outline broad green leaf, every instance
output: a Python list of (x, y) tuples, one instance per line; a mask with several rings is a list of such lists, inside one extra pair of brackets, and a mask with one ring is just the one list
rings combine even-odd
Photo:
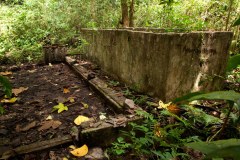
[(233, 26), (237, 26), (240, 25), (240, 18), (239, 18), (234, 22)]
[(12, 88), (11, 84), (7, 78), (3, 76), (0, 75), (0, 84), (2, 85), (4, 93), (8, 96), (6, 97), (9, 97), (9, 99), (12, 95)]
[(206, 154), (206, 158), (233, 158), (234, 160), (238, 160), (240, 156), (240, 139), (229, 139), (227, 140), (221, 140), (210, 142), (196, 142), (185, 144), (185, 146), (198, 150), (205, 154)]
[(231, 101), (236, 102), (240, 99), (240, 93), (238, 93), (232, 90), (228, 91), (217, 91), (204, 94), (197, 95), (192, 97), (188, 99), (188, 101), (201, 100), (227, 100)]
[(60, 113), (64, 111), (67, 111), (68, 109), (69, 108), (62, 103), (59, 103), (59, 104), (53, 107), (53, 112), (57, 110), (58, 110), (58, 113)]
[(232, 90), (228, 91), (216, 91), (208, 93), (204, 93), (198, 92), (188, 94), (182, 97), (178, 98), (173, 101), (173, 103), (176, 103), (182, 101), (186, 101), (190, 102), (196, 100), (227, 100), (232, 101), (236, 103), (240, 100), (240, 93), (236, 92)]
[(191, 98), (198, 95), (203, 94), (205, 93), (202, 92), (192, 92), (194, 93), (190, 93), (178, 98), (174, 99), (173, 102), (173, 103), (177, 103), (182, 101), (186, 101)]
[(227, 66), (226, 71), (229, 72), (231, 71), (239, 65), (240, 65), (240, 54), (233, 56), (229, 58)]

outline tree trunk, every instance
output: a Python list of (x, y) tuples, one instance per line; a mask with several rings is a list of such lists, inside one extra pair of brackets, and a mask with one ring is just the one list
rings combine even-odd
[(122, 15), (122, 24), (124, 28), (127, 27), (129, 27), (129, 22), (128, 9), (128, 5), (127, 1), (129, 0), (121, 0)]
[(229, 3), (229, 8), (227, 17), (226, 22), (225, 30), (227, 31), (228, 30), (228, 26), (231, 12), (233, 3), (234, 0), (230, 0)]
[(129, 23), (129, 27), (134, 27), (134, 0), (131, 0), (130, 8), (129, 12), (129, 16), (130, 22)]

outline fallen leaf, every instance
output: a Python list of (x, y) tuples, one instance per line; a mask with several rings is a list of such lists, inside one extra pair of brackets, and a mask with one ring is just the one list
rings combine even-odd
[(36, 121), (34, 121), (28, 124), (23, 127), (19, 125), (16, 126), (16, 131), (18, 132), (27, 131), (32, 128), (36, 126)]
[(53, 64), (49, 63), (49, 66), (52, 67), (52, 65)]
[(75, 124), (78, 125), (79, 125), (83, 122), (89, 121), (90, 119), (88, 117), (82, 116), (81, 115), (77, 117), (74, 121)]
[(172, 102), (170, 102), (166, 104), (164, 103), (163, 103), (160, 99), (158, 108), (161, 109), (167, 109), (167, 107), (171, 105)]
[(101, 115), (99, 116), (100, 120), (102, 120), (106, 119), (106, 116), (105, 115)]
[(74, 150), (75, 148), (76, 150), (76, 146), (72, 145), (70, 145), (69, 148)]
[(72, 151), (69, 152), (75, 156), (80, 157), (85, 156), (88, 152), (88, 148), (86, 144), (85, 143), (82, 147), (75, 149)]
[(89, 108), (88, 104), (87, 104), (83, 102), (81, 102), (83, 106), (85, 109)]
[(39, 129), (38, 127), (38, 131), (46, 130), (52, 127), (54, 129), (58, 128), (62, 123), (60, 121), (56, 120), (57, 121), (51, 120), (50, 121), (46, 121), (42, 122), (42, 125)]
[(65, 157), (64, 156), (62, 160), (67, 160), (69, 159)]
[(63, 93), (65, 93), (65, 94), (70, 92), (70, 90), (66, 88), (64, 88)]
[(74, 97), (69, 97), (68, 99), (70, 103), (74, 103), (75, 101)]
[(38, 70), (34, 69), (32, 70), (28, 70), (29, 73), (34, 73)]
[(181, 113), (180, 112), (183, 110), (180, 108), (175, 104), (172, 104), (167, 107), (168, 111), (172, 113), (177, 115)]
[(17, 99), (18, 98), (14, 97), (10, 99), (4, 99), (0, 101), (3, 103), (15, 103)]
[(19, 96), (17, 95), (21, 93), (24, 91), (28, 90), (28, 87), (24, 88), (26, 87), (19, 87), (21, 88), (13, 89), (12, 88), (12, 92), (15, 96)]
[(4, 76), (11, 75), (13, 73), (9, 71), (4, 71), (6, 72), (0, 72), (0, 75)]
[(58, 110), (58, 113), (60, 113), (64, 111), (67, 111), (68, 109), (69, 108), (62, 103), (59, 103), (59, 104), (53, 107), (53, 112), (57, 110)]
[(52, 120), (53, 119), (52, 115), (50, 115), (45, 119), (48, 120)]
[(104, 113), (100, 112), (99, 114), (100, 114), (99, 118), (101, 119), (99, 120), (103, 120), (107, 118), (106, 115), (106, 113)]

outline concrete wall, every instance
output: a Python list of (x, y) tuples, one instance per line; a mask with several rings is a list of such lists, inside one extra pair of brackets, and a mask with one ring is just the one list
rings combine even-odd
[(162, 99), (167, 101), (192, 91), (207, 90), (218, 90), (222, 81), (218, 76), (224, 76), (224, 71), (226, 66), (228, 55), (228, 51), (232, 36), (232, 32), (201, 32), (179, 33), (162, 33), (162, 30), (152, 32), (151, 30), (143, 31), (120, 29), (112, 29), (96, 30), (82, 29), (81, 34), (87, 41), (89, 43), (84, 50), (88, 58), (98, 63), (103, 70), (127, 84), (136, 88), (140, 91), (152, 95), (157, 96)]

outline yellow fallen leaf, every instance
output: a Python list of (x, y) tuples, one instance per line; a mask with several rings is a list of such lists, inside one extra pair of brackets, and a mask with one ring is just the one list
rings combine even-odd
[(50, 115), (44, 120), (52, 120), (53, 119), (52, 115)]
[(66, 88), (64, 88), (63, 93), (65, 93), (65, 94), (70, 92), (70, 90)]
[(26, 87), (19, 87), (21, 88), (12, 89), (12, 93), (16, 96), (18, 96), (18, 94), (22, 93), (24, 91), (28, 90), (28, 87), (24, 88)]
[(64, 156), (62, 160), (67, 160), (69, 159), (65, 157)]
[(69, 108), (62, 103), (59, 103), (59, 104), (53, 107), (53, 112), (57, 110), (59, 114), (60, 113), (64, 111), (67, 111), (68, 109)]
[(74, 103), (75, 102), (75, 98), (74, 100), (75, 97), (69, 97), (68, 99), (70, 103)]
[(87, 104), (83, 102), (81, 102), (84, 108), (87, 109), (89, 107), (88, 104)]
[(10, 99), (4, 99), (0, 101), (3, 103), (15, 103), (17, 99), (18, 98), (14, 97)]
[(75, 149), (72, 151), (69, 152), (75, 156), (80, 157), (85, 156), (88, 152), (88, 148), (86, 144), (85, 143), (82, 147)]
[(76, 125), (80, 125), (82, 122), (89, 121), (89, 118), (84, 116), (81, 116), (81, 115), (77, 117), (74, 121), (74, 122)]
[(11, 75), (12, 73), (13, 72), (6, 71), (4, 72), (0, 72), (0, 75), (7, 76), (7, 75)]
[(170, 102), (166, 104), (164, 103), (163, 103), (160, 99), (158, 108), (161, 109), (167, 109), (167, 107), (171, 105), (172, 102)]

